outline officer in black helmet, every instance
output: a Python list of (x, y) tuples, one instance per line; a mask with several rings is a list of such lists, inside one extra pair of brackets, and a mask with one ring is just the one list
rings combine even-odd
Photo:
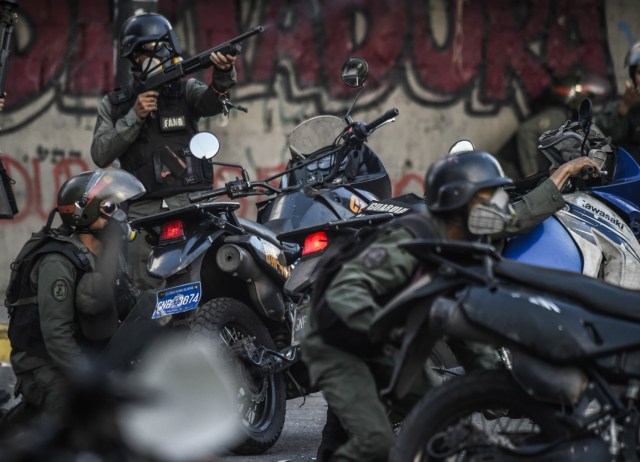
[[(118, 326), (118, 322), (134, 304), (138, 294), (129, 281), (123, 256), (118, 251), (131, 231), (126, 222), (126, 214), (118, 207), (121, 202), (138, 197), (144, 193), (143, 185), (132, 175), (120, 169), (108, 168), (79, 174), (66, 181), (59, 190), (56, 208), (51, 214), (47, 225), (27, 242), (11, 266), (12, 271), (5, 302), (10, 314), (8, 333), (11, 346), (11, 363), (17, 377), (16, 392), (22, 395), (30, 409), (50, 413), (59, 413), (65, 406), (64, 372), (76, 362), (81, 354), (101, 348), (108, 340)], [(62, 219), (62, 226), (52, 229), (51, 224), (56, 211)]]
[[(425, 197), (428, 212), (422, 232), (402, 226), (402, 218), (397, 219), (392, 226), (384, 226), (374, 241), (351, 260), (346, 261), (320, 295), (324, 303), (313, 302), (311, 321), (301, 345), (303, 359), (307, 365), (312, 383), (321, 389), (329, 405), (327, 420), (317, 458), (321, 461), (385, 461), (394, 436), (386, 408), (378, 399), (378, 384), (387, 384), (391, 368), (390, 359), (382, 354), (377, 345), (369, 341), (368, 333), (372, 320), (381, 307), (410, 282), (418, 269), (418, 260), (397, 245), (402, 241), (416, 237), (429, 239), (476, 240), (482, 237), (497, 238), (510, 233), (523, 231), (550, 216), (565, 205), (560, 189), (570, 176), (579, 175), (586, 164), (597, 169), (596, 164), (584, 156), (562, 165), (544, 182), (513, 205), (503, 187), (511, 183), (494, 157), (483, 151), (469, 151), (444, 157), (427, 170)], [(495, 351), (477, 344), (463, 342), (454, 346), (456, 355), (468, 369), (493, 367), (496, 362)], [(424, 388), (400, 404), (407, 412)], [(322, 325), (323, 320), (332, 320), (332, 325)], [(421, 386), (426, 387), (429, 381), (423, 380)], [(312, 298), (318, 298), (317, 287)]]
[(628, 78), (625, 82), (625, 87), (623, 95), (606, 105), (602, 113), (596, 114), (594, 121), (604, 134), (611, 137), (613, 143), (624, 148), (638, 160), (640, 160), (640, 42), (636, 42), (629, 50), (625, 58), (625, 65)]
[[(135, 218), (188, 204), (187, 192), (211, 188), (213, 181), (213, 168), (208, 161), (184, 154), (190, 139), (198, 130), (198, 121), (203, 117), (212, 116), (223, 112), (223, 101), (236, 81), (235, 56), (212, 53), (213, 70), (210, 85), (191, 78), (175, 81), (157, 90), (148, 91), (136, 96), (130, 87), (115, 90), (104, 97), (100, 103), (91, 149), (92, 160), (101, 168), (118, 161), (120, 167), (136, 176), (142, 183), (147, 191), (143, 197), (129, 205), (129, 217)], [(170, 23), (164, 16), (152, 12), (130, 17), (123, 25), (120, 38), (119, 56), (131, 61), (134, 80), (163, 70), (162, 68), (180, 59), (181, 52), (177, 37)], [(162, 281), (150, 277), (146, 270), (146, 261), (150, 248), (143, 237), (132, 243), (129, 256), (132, 275), (137, 286), (143, 289), (158, 287)]]

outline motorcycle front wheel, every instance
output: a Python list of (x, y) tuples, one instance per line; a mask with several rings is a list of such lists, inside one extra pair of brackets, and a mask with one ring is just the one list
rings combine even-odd
[(237, 396), (237, 405), (240, 419), (246, 435), (242, 442), (232, 449), (235, 454), (250, 455), (261, 454), (274, 445), (281, 433), (284, 424), (286, 409), (286, 388), (283, 374), (264, 374), (252, 367), (238, 355), (242, 355), (242, 348), (238, 349), (240, 342), (253, 339), (255, 347), (263, 347), (269, 350), (275, 350), (275, 345), (267, 329), (255, 313), (242, 302), (231, 298), (217, 298), (208, 301), (197, 309), (193, 318), (191, 328), (191, 337), (195, 339), (207, 339), (212, 341), (212, 347), (223, 347), (232, 350), (236, 347), (234, 368), (237, 372), (238, 391)]
[(442, 385), (430, 391), (414, 406), (404, 422), (390, 454), (389, 462), (501, 460), (508, 457), (509, 451), (529, 445), (548, 443), (560, 439), (569, 431), (557, 421), (556, 408), (534, 400), (524, 393), (505, 370), (490, 370), (477, 372), (445, 381)]

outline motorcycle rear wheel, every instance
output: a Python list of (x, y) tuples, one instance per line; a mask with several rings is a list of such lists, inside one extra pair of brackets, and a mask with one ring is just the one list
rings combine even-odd
[[(262, 375), (251, 369), (245, 362), (238, 359), (234, 368), (238, 373), (238, 410), (246, 436), (242, 442), (232, 449), (234, 453), (244, 455), (254, 455), (263, 453), (275, 444), (281, 433), (285, 421), (286, 405), (286, 388), (283, 374)], [(267, 329), (255, 313), (242, 302), (231, 298), (217, 298), (208, 301), (197, 309), (193, 318), (191, 328), (191, 337), (195, 339), (205, 338), (213, 341), (216, 348), (223, 342), (224, 347), (231, 348), (234, 343), (248, 337), (255, 337), (254, 343), (256, 347), (263, 346), (268, 349), (275, 350), (275, 346)]]
[(430, 391), (414, 406), (406, 419), (390, 453), (389, 462), (451, 460), (484, 460), (483, 456), (493, 461), (496, 454), (492, 449), (498, 445), (515, 448), (531, 443), (542, 443), (554, 441), (567, 433), (568, 429), (557, 421), (556, 408), (533, 400), (518, 387), (506, 370), (492, 370), (476, 372), (445, 381), (442, 385)]

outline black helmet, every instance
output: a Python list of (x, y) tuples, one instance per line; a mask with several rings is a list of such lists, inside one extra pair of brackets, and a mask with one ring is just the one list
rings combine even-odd
[(577, 110), (584, 99), (590, 98), (596, 101), (603, 101), (608, 98), (611, 92), (611, 86), (607, 80), (595, 74), (589, 73), (573, 73), (558, 79), (551, 87), (551, 93), (555, 99), (561, 102), (570, 108)]
[(627, 68), (629, 76), (634, 85), (637, 85), (635, 78), (636, 69), (640, 61), (640, 42), (636, 42), (629, 50), (625, 58), (625, 65)]
[(167, 42), (176, 56), (181, 53), (177, 37), (174, 32), (170, 23), (164, 16), (154, 13), (144, 13), (133, 16), (126, 20), (121, 29), (119, 56), (123, 58), (133, 59), (133, 55), (141, 51), (141, 46), (150, 42)]
[(57, 209), (65, 225), (77, 227), (87, 227), (99, 217), (101, 201), (107, 201), (113, 204), (118, 204), (126, 200), (136, 198), (144, 194), (145, 190), (139, 180), (129, 173), (123, 170), (114, 168), (107, 168), (81, 173), (67, 180), (60, 188), (57, 201)]
[(425, 199), (427, 207), (431, 212), (447, 212), (462, 208), (470, 202), (478, 191), (485, 188), (502, 186), (513, 183), (511, 179), (506, 177), (499, 163), (491, 154), (481, 151), (468, 151), (457, 154), (449, 155), (432, 164), (427, 171), (425, 178)]

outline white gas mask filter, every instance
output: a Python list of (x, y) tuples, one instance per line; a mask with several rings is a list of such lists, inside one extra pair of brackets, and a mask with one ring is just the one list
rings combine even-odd
[(509, 200), (509, 195), (501, 188), (497, 188), (490, 200), (484, 201), (471, 207), (468, 215), (467, 224), (469, 232), (475, 235), (492, 235), (505, 231), (507, 225), (515, 222), (515, 211)]

